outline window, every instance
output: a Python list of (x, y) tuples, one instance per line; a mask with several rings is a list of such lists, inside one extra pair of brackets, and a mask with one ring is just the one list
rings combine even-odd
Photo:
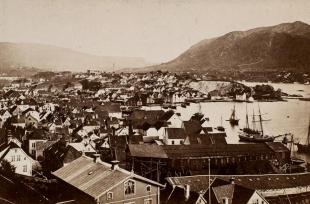
[(135, 194), (135, 181), (131, 180), (129, 180), (124, 183), (124, 187), (125, 195), (130, 195)]
[(151, 192), (151, 186), (149, 185), (146, 186), (146, 191), (149, 192)]
[(145, 199), (144, 202), (144, 204), (152, 204), (152, 199), (150, 197), (149, 199)]
[(32, 144), (32, 148), (35, 148), (35, 144), (36, 145), (34, 141)]
[(11, 159), (12, 162), (15, 161), (15, 156), (12, 156)]
[(229, 203), (228, 198), (224, 197), (222, 200), (222, 203), (224, 204)]
[(171, 144), (174, 145), (174, 141), (172, 141)]
[(35, 155), (36, 153), (35, 149), (34, 151), (33, 149), (31, 152), (32, 155)]
[(259, 200), (258, 199), (255, 201), (253, 201), (253, 204), (259, 204)]
[(113, 192), (108, 192), (107, 195), (107, 200), (112, 200), (113, 198)]
[(24, 165), (23, 168), (23, 172), (27, 172), (27, 165)]
[(17, 155), (17, 161), (20, 161), (21, 159), (20, 155)]

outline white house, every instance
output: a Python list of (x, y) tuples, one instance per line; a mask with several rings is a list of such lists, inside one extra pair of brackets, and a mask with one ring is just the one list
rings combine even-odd
[(45, 142), (48, 140), (42, 139), (29, 139), (28, 150), (30, 155), (31, 155), (36, 159), (38, 157), (37, 152), (37, 144), (40, 142)]
[(26, 154), (18, 145), (13, 142), (8, 143), (10, 144), (5, 144), (1, 145), (0, 150), (0, 161), (6, 160), (7, 161), (16, 168), (15, 171), (16, 174), (19, 174), (27, 176), (32, 176), (32, 165), (34, 161), (31, 157)]
[(163, 142), (167, 145), (179, 145), (183, 144), (185, 139), (186, 139), (186, 134), (184, 129), (182, 128), (165, 128), (164, 131)]
[(5, 121), (12, 116), (9, 112), (10, 111), (5, 110), (7, 111), (3, 111), (3, 112), (0, 116), (0, 127), (2, 127)]

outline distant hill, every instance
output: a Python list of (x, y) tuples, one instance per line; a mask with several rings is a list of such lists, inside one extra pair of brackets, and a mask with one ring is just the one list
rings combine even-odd
[(99, 56), (92, 55), (79, 52), (64, 48), (54, 46), (38, 44), (28, 43), (8, 43), (4, 42), (0, 44), (0, 71), (22, 67), (33, 67), (38, 68), (42, 70), (49, 71), (85, 71), (88, 69), (96, 69), (106, 71), (110, 71), (115, 69), (135, 67), (142, 67), (147, 65), (143, 58), (135, 57), (121, 57)]
[[(213, 70), (224, 71), (229, 68), (237, 69), (241, 71), (256, 70), (285, 70), (289, 69), (300, 70), (309, 70), (310, 66), (310, 26), (304, 22), (296, 21), (298, 22), (281, 24), (274, 26), (257, 28), (246, 31), (235, 31), (216, 38), (204, 40), (196, 44), (172, 61), (155, 66), (151, 66), (143, 69), (145, 71), (161, 70), (176, 71), (182, 71), (197, 70), (202, 71)], [(142, 70), (136, 69), (136, 71), (141, 71)]]

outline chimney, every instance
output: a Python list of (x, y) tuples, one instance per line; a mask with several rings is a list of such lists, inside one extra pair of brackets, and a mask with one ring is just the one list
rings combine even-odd
[(185, 190), (184, 194), (185, 192), (185, 196), (186, 200), (188, 200), (190, 196), (190, 185), (186, 184), (185, 187), (184, 191)]
[(69, 144), (69, 140), (67, 139), (65, 139), (65, 146), (66, 148)]
[(111, 161), (111, 166), (112, 164), (111, 169), (112, 170), (118, 170), (119, 168), (119, 161), (115, 160)]
[(101, 154), (97, 154), (97, 153), (93, 155), (94, 157), (94, 162), (97, 163), (101, 160), (100, 159)]
[(235, 178), (233, 176), (231, 179), (230, 177), (230, 182), (231, 184), (235, 184)]

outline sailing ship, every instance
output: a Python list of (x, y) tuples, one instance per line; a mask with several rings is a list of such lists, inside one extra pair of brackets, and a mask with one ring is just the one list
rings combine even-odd
[(301, 153), (310, 153), (310, 121), (309, 119), (308, 133), (307, 138), (307, 140), (306, 144), (300, 144), (298, 143), (297, 145), (298, 149), (297, 151)]
[(305, 163), (305, 160), (302, 159), (295, 156), (294, 153), (294, 147), (296, 143), (295, 144), (294, 136), (295, 135), (291, 134), (291, 141), (287, 142), (290, 143), (290, 149), (289, 147), (291, 155), (290, 160), (291, 158), (291, 164), (294, 165), (299, 165)]
[(252, 128), (250, 128), (247, 107), (246, 105), (246, 127), (242, 129), (244, 131), (240, 133), (239, 134), (239, 139), (240, 141), (249, 142), (257, 142), (255, 143), (264, 142), (273, 142), (275, 138), (276, 137), (266, 135), (264, 134), (263, 125), (263, 121), (261, 112), (259, 106), (259, 114), (258, 114), (260, 126), (260, 130), (256, 129), (256, 123), (254, 111), (253, 109)]
[(232, 126), (238, 125), (239, 123), (239, 119), (236, 118), (235, 108), (235, 104), (234, 107), (232, 111), (232, 113), (230, 117), (227, 121), (229, 121)]

